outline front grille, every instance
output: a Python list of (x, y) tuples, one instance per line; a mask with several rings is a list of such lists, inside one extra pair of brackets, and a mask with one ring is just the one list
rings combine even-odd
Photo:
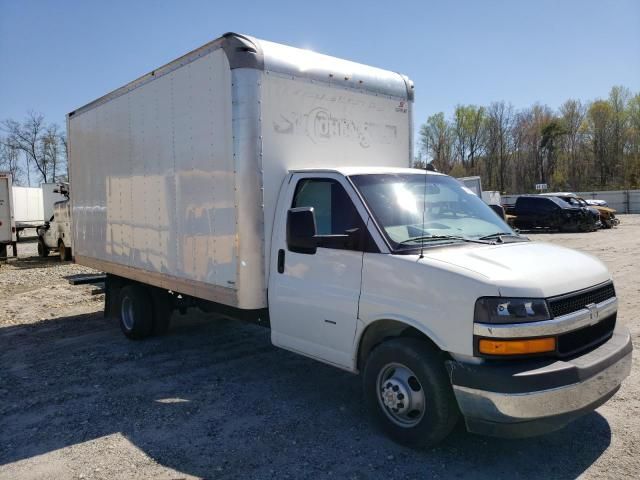
[(584, 308), (588, 305), (593, 303), (597, 304), (615, 296), (615, 290), (612, 282), (603, 286), (594, 288), (584, 291), (565, 295), (549, 299), (549, 307), (554, 318), (568, 314)]
[(614, 314), (594, 325), (575, 330), (558, 336), (558, 356), (565, 357), (581, 352), (590, 348), (594, 348), (608, 340), (611, 337), (616, 324), (616, 314)]

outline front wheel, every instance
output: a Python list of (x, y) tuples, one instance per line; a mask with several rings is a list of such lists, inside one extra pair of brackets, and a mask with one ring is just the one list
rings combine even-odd
[(67, 261), (71, 260), (71, 248), (65, 246), (64, 242), (61, 239), (59, 242), (59, 251), (60, 261)]
[(365, 400), (369, 413), (374, 421), (386, 434), (399, 443), (410, 446), (431, 447), (445, 438), (454, 427), (459, 417), (459, 410), (439, 352), (426, 342), (415, 338), (397, 338), (383, 343), (374, 349), (369, 356), (365, 368), (363, 381)]

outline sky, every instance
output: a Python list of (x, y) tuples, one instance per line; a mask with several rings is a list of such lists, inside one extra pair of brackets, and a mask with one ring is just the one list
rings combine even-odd
[(612, 85), (622, 85), (640, 93), (640, 0), (550, 0), (366, 1), (274, 1), (134, 0), (74, 1), (0, 0), (0, 119), (22, 119), (29, 109), (44, 114), (47, 120), (64, 126), (66, 113), (230, 31), (304, 48), (406, 74), (416, 83), (414, 124), (416, 129), (431, 115), (442, 110), (449, 117), (457, 104), (485, 105), (503, 99), (519, 109), (538, 102), (557, 108), (569, 97), (586, 101), (606, 97)]

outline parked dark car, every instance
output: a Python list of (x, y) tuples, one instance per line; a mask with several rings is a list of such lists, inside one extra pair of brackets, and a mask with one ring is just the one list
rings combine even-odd
[(597, 228), (602, 226), (600, 213), (597, 208), (591, 206), (583, 199), (572, 193), (567, 193), (563, 192), (561, 193), (549, 193), (541, 194), (541, 196), (547, 196), (559, 198), (572, 206), (576, 207), (580, 207), (587, 210), (589, 214), (593, 216), (596, 222)]
[(530, 230), (542, 228), (563, 231), (588, 231), (597, 229), (597, 219), (586, 209), (579, 206), (574, 206), (556, 197), (534, 196), (519, 196), (514, 206), (506, 210), (506, 214), (514, 215), (513, 224), (517, 229)]

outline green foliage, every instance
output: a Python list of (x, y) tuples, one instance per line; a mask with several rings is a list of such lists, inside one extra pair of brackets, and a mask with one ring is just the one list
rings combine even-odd
[(630, 188), (640, 183), (640, 93), (633, 94), (625, 87), (613, 86), (606, 100), (598, 99), (586, 105), (575, 99), (568, 100), (555, 112), (547, 106), (539, 104), (517, 111), (504, 102), (495, 102), (487, 107), (472, 105), (457, 105), (450, 120), (441, 112), (431, 116), (421, 128), (419, 140), (422, 161), (433, 161), (438, 170), (458, 176), (480, 175), (488, 188), (515, 193), (531, 191), (536, 183), (550, 183), (554, 189), (575, 190), (602, 188)]

